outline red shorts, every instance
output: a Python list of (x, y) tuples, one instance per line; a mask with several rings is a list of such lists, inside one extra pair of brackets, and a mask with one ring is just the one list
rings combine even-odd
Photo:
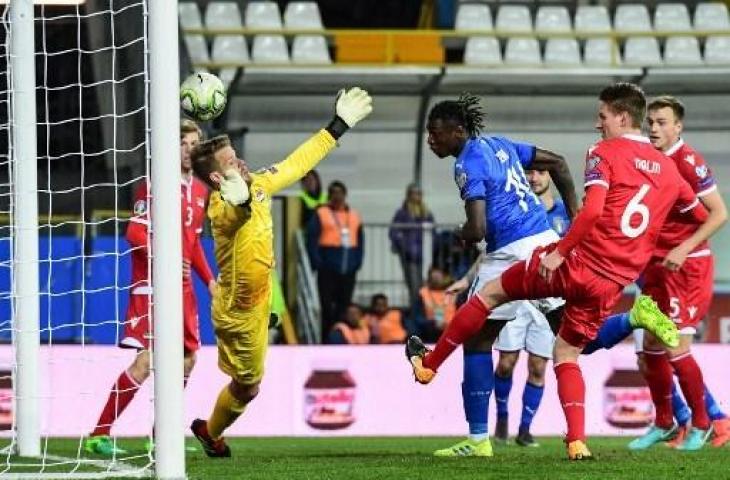
[(650, 296), (657, 302), (660, 309), (672, 319), (683, 334), (694, 334), (699, 323), (707, 314), (712, 300), (714, 285), (714, 256), (709, 256), (687, 258), (679, 271), (673, 272), (662, 266), (660, 259), (653, 259), (644, 271), (644, 285), (641, 292)]
[[(120, 342), (120, 346), (124, 348), (131, 348), (149, 350), (153, 336), (151, 318), (152, 306), (150, 302), (150, 296), (146, 294), (131, 294), (129, 301), (124, 328), (124, 336)], [(199, 324), (196, 299), (193, 290), (183, 288), (183, 320), (184, 348), (185, 352), (196, 352), (200, 347)]]
[(561, 326), (558, 333), (567, 342), (576, 347), (583, 347), (595, 338), (605, 318), (611, 314), (621, 295), (623, 287), (614, 281), (604, 277), (590, 269), (576, 255), (569, 255), (554, 274), (549, 282), (539, 275), (540, 258), (557, 247), (553, 244), (536, 249), (529, 260), (516, 263), (502, 274), (501, 279), (502, 287), (511, 299), (537, 299), (551, 297), (562, 297), (566, 302)]

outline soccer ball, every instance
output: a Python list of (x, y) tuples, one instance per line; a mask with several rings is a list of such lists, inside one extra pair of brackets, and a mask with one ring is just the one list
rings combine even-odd
[(227, 96), (223, 84), (219, 78), (212, 74), (203, 72), (199, 72), (191, 75), (185, 79), (180, 88), (180, 96), (181, 106), (185, 114), (199, 121), (209, 121), (219, 116), (225, 107), (227, 100)]

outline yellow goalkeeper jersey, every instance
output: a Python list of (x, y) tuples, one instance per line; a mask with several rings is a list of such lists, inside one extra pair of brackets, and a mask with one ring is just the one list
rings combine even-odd
[(269, 300), (270, 292), (270, 274), (275, 264), (273, 250), (273, 223), (271, 213), (271, 196), (297, 181), (318, 164), (335, 146), (337, 141), (323, 128), (296, 149), (284, 160), (256, 173), (251, 173), (252, 181), (250, 188), (251, 201), (247, 207), (234, 206), (223, 200), (219, 192), (212, 192), (208, 209), (215, 245), (215, 256), (219, 268), (218, 287), (213, 299), (213, 312), (214, 320), (223, 316), (244, 318), (243, 314)]

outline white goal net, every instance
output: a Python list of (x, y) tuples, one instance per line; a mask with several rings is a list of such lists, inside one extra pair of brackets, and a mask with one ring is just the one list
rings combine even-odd
[[(147, 477), (154, 474), (156, 457), (152, 442), (155, 398), (152, 377), (140, 387), (130, 404), (113, 424), (99, 427), (101, 414), (110, 399), (117, 406), (121, 392), (113, 393), (119, 378), (135, 359), (135, 351), (117, 348), (124, 326), (130, 288), (130, 247), (124, 236), (133, 205), (133, 193), (150, 172), (150, 91), (148, 21), (149, 0), (88, 0), (61, 6), (28, 0), (0, 1), (0, 291), (0, 449), (0, 478), (78, 478)], [(15, 7), (33, 13), (35, 85), (17, 84), (22, 63), (17, 45), (24, 26)], [(27, 100), (35, 94), (36, 158), (29, 158), (28, 137), (19, 133), (27, 124)], [(93, 432), (110, 435), (106, 454), (89, 450), (88, 437)], [(21, 190), (36, 175), (36, 195)], [(29, 252), (35, 249), (38, 263), (29, 264)], [(34, 437), (40, 437), (40, 452), (34, 451)], [(33, 217), (33, 196), (37, 201), (37, 219)], [(26, 320), (37, 307), (37, 321)], [(40, 281), (27, 282), (29, 274)], [(37, 234), (37, 250), (31, 239)]]

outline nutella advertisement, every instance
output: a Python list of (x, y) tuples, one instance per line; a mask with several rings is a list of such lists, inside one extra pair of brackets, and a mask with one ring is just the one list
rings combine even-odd
[[(272, 346), (269, 350), (260, 394), (225, 435), (230, 436), (463, 436), (467, 427), (462, 409), (461, 385), (462, 359), (459, 350), (448, 359), (431, 385), (424, 386), (414, 383), (401, 346)], [(109, 346), (64, 346), (42, 347), (40, 360), (41, 430), (44, 435), (75, 437), (88, 432), (93, 426), (116, 378), (131, 363), (134, 352)], [(635, 435), (648, 425), (654, 414), (648, 391), (637, 371), (633, 345), (623, 344), (610, 351), (602, 351), (579, 359), (586, 385), (586, 430), (589, 435)], [(221, 388), (229, 379), (218, 370), (216, 347), (203, 347), (185, 392), (186, 426), (196, 417), (207, 418)], [(693, 347), (694, 355), (703, 370), (705, 381), (725, 411), (730, 411), (730, 384), (727, 380), (727, 361), (730, 356), (730, 345), (706, 344)], [(151, 378), (140, 390), (113, 430), (114, 434), (122, 436), (148, 435), (153, 421), (152, 384)], [(534, 435), (562, 435), (566, 431), (552, 368), (548, 368), (545, 394), (532, 426)], [(0, 428), (12, 425), (12, 386), (9, 366), (14, 363), (10, 346), (0, 347)], [(520, 418), (522, 392), (526, 378), (526, 357), (522, 354), (514, 374), (510, 403), (510, 427), (515, 432)], [(490, 433), (495, 424), (494, 399), (490, 404)], [(9, 435), (8, 431), (0, 430), (1, 437)]]

